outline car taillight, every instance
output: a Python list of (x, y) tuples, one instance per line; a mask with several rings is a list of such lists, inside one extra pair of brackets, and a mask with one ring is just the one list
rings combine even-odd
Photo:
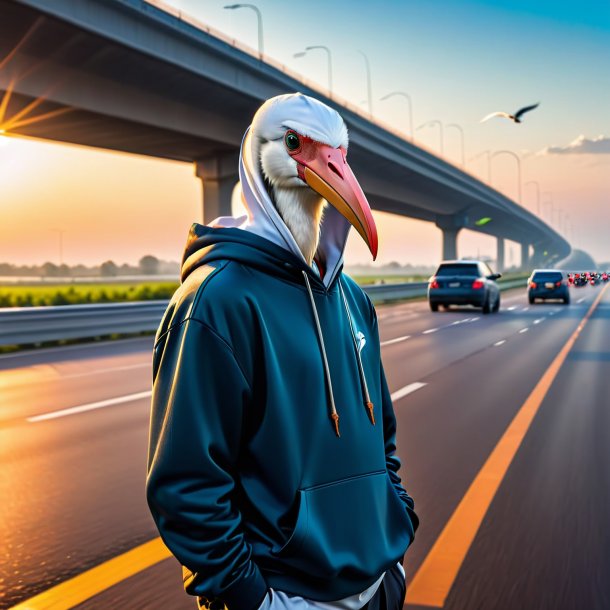
[(484, 287), (484, 283), (482, 280), (478, 279), (473, 281), (472, 288), (475, 289), (483, 289)]
[(530, 288), (535, 289), (537, 286), (538, 285), (534, 282), (530, 282)]
[(555, 285), (558, 287), (560, 287), (561, 286), (563, 282), (561, 281), (557, 281)]
[(440, 287), (438, 282), (435, 277), (430, 282), (430, 288), (433, 289), (437, 289)]

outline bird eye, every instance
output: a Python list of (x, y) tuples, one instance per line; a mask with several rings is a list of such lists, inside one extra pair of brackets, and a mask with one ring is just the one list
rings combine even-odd
[(284, 138), (285, 144), (289, 151), (294, 151), (298, 149), (301, 144), (299, 136), (293, 131), (287, 131)]

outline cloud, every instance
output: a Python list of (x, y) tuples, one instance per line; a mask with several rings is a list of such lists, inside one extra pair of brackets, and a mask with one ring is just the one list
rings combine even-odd
[(580, 135), (572, 142), (566, 146), (552, 146), (544, 149), (537, 154), (542, 155), (565, 154), (586, 154), (591, 155), (610, 154), (610, 137), (600, 135), (592, 139), (588, 139), (584, 135)]

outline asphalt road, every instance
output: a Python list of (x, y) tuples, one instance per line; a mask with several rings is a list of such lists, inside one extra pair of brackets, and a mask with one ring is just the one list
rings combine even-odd
[[(158, 536), (143, 494), (149, 402), (152, 337), (47, 350), (0, 357), (0, 609), (8, 608)], [(562, 363), (490, 504), (441, 606), (452, 610), (610, 610), (610, 292), (608, 288)], [(529, 306), (522, 291), (504, 292), (501, 313), (487, 316), (467, 308), (432, 314), (423, 302), (378, 307), (384, 364), (397, 416), (397, 442), (403, 483), (414, 498), (421, 524), (405, 563), (409, 586), (496, 445), (586, 314), (601, 288), (574, 289), (571, 307), (553, 303)], [(77, 609), (193, 610), (195, 602), (183, 593), (179, 565), (169, 558), (82, 602)], [(83, 407), (48, 420), (36, 417), (75, 407)], [(412, 610), (425, 607), (406, 604)]]

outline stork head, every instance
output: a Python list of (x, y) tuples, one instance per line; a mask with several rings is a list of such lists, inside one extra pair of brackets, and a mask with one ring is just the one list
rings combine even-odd
[(292, 233), (309, 264), (316, 251), (322, 214), (327, 202), (338, 210), (360, 234), (367, 244), (374, 258), (377, 254), (378, 241), (376, 228), (368, 202), (346, 159), (348, 144), (347, 129), (340, 115), (334, 110), (315, 99), (301, 94), (290, 94), (275, 97), (264, 103), (255, 114), (251, 128), (254, 156), (260, 164), (260, 169), (270, 188), (272, 199), (280, 215)]

